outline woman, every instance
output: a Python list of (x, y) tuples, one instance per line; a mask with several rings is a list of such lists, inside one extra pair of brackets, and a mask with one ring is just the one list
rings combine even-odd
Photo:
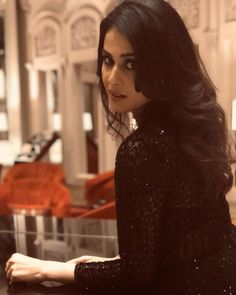
[(196, 49), (183, 22), (175, 10), (163, 0), (135, 0), (125, 1), (114, 9), (101, 23), (98, 53), (98, 73), (103, 103), (107, 114), (108, 125), (114, 136), (123, 137), (125, 127), (128, 131), (126, 116), (131, 111), (138, 122), (138, 128), (125, 138), (118, 151), (115, 172), (119, 256), (112, 259), (93, 257), (81, 257), (65, 263), (43, 261), (15, 254), (8, 261), (6, 267), (7, 277), (12, 281), (41, 281), (46, 280), (75, 281), (81, 290), (102, 294), (111, 294), (116, 291), (125, 293), (139, 291), (149, 294), (174, 294), (209, 295), (236, 294), (236, 252), (235, 231), (231, 223), (228, 206), (225, 196), (232, 184), (232, 178), (229, 160), (224, 112), (218, 104), (214, 87), (207, 75), (201, 62)]

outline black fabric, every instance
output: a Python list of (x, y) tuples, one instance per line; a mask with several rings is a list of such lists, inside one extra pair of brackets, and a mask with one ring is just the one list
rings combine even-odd
[(136, 292), (144, 292), (148, 294), (215, 295), (236, 294), (236, 235), (235, 228), (231, 225), (228, 204), (224, 196), (206, 195), (202, 193), (201, 179), (197, 169), (184, 156), (176, 143), (174, 133), (170, 128), (154, 127), (151, 123), (147, 126), (137, 129), (122, 143), (117, 154), (115, 174), (118, 238), (120, 259), (104, 262), (78, 264), (75, 268), (75, 281), (81, 291), (96, 294), (106, 294)]

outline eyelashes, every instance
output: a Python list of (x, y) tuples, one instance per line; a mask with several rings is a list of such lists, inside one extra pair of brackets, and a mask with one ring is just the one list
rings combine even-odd
[(108, 55), (104, 55), (102, 56), (103, 62), (104, 64), (108, 66), (110, 66), (114, 64), (114, 62), (110, 56)]
[[(135, 68), (135, 59), (133, 58), (124, 58), (122, 62), (122, 67), (123, 67), (128, 70), (134, 70)], [(102, 56), (103, 64), (109, 67), (113, 66), (115, 63), (112, 57), (108, 55), (104, 54)]]
[(133, 59), (127, 59), (125, 62), (125, 67), (130, 70), (134, 70), (135, 68), (135, 60)]

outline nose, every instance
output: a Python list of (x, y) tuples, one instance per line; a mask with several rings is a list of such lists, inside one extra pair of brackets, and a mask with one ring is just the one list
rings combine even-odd
[(109, 75), (108, 76), (108, 83), (112, 85), (118, 85), (120, 84), (122, 79), (120, 69), (119, 70), (118, 66), (114, 65), (110, 71)]

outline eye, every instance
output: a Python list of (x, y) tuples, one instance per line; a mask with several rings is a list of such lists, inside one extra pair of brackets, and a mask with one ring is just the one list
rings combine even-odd
[(130, 60), (126, 60), (125, 63), (125, 67), (129, 70), (134, 70), (135, 63), (134, 59), (128, 59)]
[(114, 63), (111, 57), (107, 55), (103, 55), (103, 63), (106, 65), (110, 66), (114, 64)]

